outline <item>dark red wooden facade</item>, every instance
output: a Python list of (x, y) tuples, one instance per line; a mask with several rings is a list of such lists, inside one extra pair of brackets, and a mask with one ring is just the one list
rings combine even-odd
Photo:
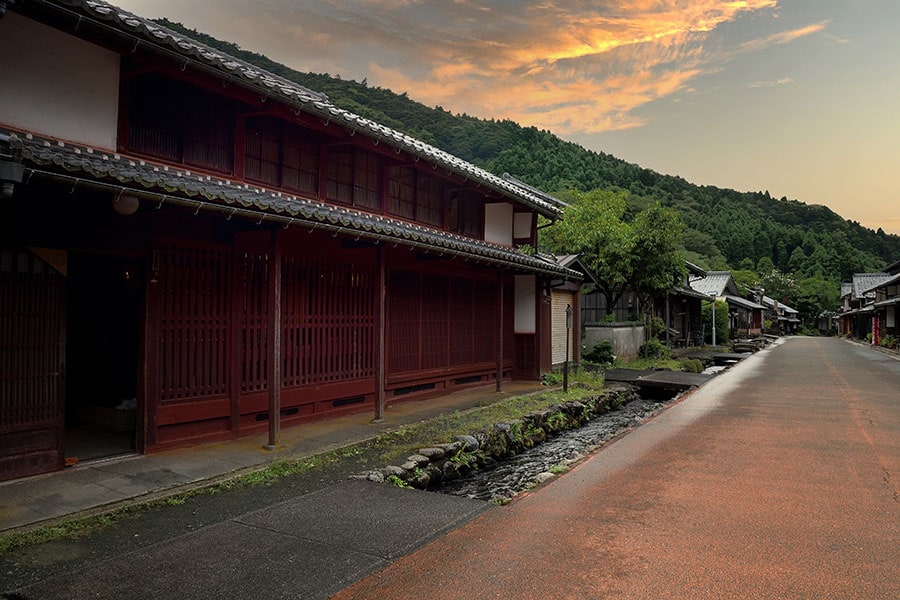
[[(376, 240), (311, 224), (292, 226), (264, 222), (268, 204), (284, 194), (360, 212), (446, 237), (484, 243), (486, 203), (509, 202), (518, 213), (535, 211), (508, 195), (343, 127), (263, 97), (241, 85), (226, 85), (209, 70), (195, 70), (132, 43), (122, 50), (117, 153), (157, 165), (159, 175), (135, 185), (134, 193), (160, 194), (164, 200), (143, 199), (140, 210), (127, 218), (113, 213), (109, 203), (125, 191), (110, 192), (90, 168), (51, 165), (16, 188), (15, 196), (0, 206), (0, 480), (63, 467), (67, 425), (96, 402), (107, 412), (132, 395), (137, 403), (133, 450), (147, 452), (263, 431), (276, 422), (297, 422), (350, 412), (371, 411), (378, 416), (386, 404), (444, 393), (455, 388), (539, 376), (549, 322), (532, 334), (515, 334), (514, 274), (540, 272), (501, 260), (483, 260), (477, 249), (445, 254), (401, 238)], [(235, 206), (255, 211), (256, 219), (191, 209), (165, 200), (165, 193), (191, 198), (171, 176), (176, 169), (193, 177), (231, 179), (266, 199), (241, 198)], [(64, 259), (53, 266), (41, 258), (41, 248), (51, 248)], [(515, 237), (517, 243), (534, 243), (536, 218), (532, 218), (531, 237)]]

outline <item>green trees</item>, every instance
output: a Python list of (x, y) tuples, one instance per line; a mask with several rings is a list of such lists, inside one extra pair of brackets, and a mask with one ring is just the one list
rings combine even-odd
[(609, 313), (627, 289), (635, 292), (645, 302), (655, 294), (664, 292), (679, 278), (684, 265), (677, 252), (682, 226), (676, 211), (655, 204), (638, 213), (631, 223), (624, 219), (627, 204), (625, 192), (595, 190), (585, 194), (573, 193), (568, 207), (559, 221), (552, 227), (542, 231), (541, 246), (561, 254), (577, 253), (598, 279), (598, 290), (605, 298)]

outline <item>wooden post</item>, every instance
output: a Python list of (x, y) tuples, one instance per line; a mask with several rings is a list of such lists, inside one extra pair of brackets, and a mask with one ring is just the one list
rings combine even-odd
[(376, 332), (375, 355), (375, 412), (374, 419), (376, 423), (384, 420), (385, 398), (385, 362), (386, 346), (385, 323), (386, 311), (385, 307), (386, 301), (386, 283), (385, 250), (384, 245), (378, 245), (376, 251), (376, 268), (377, 272), (376, 281)]
[(267, 346), (268, 354), (269, 428), (269, 438), (265, 449), (272, 450), (277, 448), (280, 443), (281, 356), (282, 350), (281, 332), (282, 328), (281, 309), (281, 252), (278, 242), (278, 229), (272, 231), (271, 238), (271, 246), (268, 263), (268, 342)]
[(502, 379), (503, 381), (504, 333), (504, 284), (502, 271), (498, 270), (497, 274), (498, 318), (498, 336), (496, 366), (496, 392), (502, 392), (503, 388)]

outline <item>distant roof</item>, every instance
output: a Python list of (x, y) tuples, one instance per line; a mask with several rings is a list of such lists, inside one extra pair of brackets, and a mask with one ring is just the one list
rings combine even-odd
[[(773, 298), (764, 295), (763, 298), (762, 303), (765, 307), (770, 308), (774, 308), (776, 302)], [(786, 313), (790, 313), (792, 314), (800, 312), (783, 302), (779, 301), (778, 304), (783, 310)]]
[(747, 309), (764, 309), (766, 307), (741, 297), (729, 294), (725, 294), (724, 297), (728, 303), (737, 305)]
[(693, 289), (702, 293), (708, 296), (714, 294), (718, 297), (722, 296), (727, 292), (737, 295), (738, 291), (735, 284), (730, 271), (708, 271), (705, 278), (698, 280), (691, 281), (690, 285)]
[(702, 276), (706, 277), (707, 273), (706, 270), (693, 263), (689, 261), (685, 260), (684, 262), (687, 269), (690, 274)]
[[(179, 61), (224, 78), (230, 83), (247, 88), (282, 102), (297, 110), (318, 116), (329, 122), (340, 125), (418, 158), (422, 158), (459, 176), (473, 180), (505, 196), (513, 198), (549, 218), (556, 218), (561, 212), (561, 202), (544, 193), (496, 176), (464, 160), (410, 136), (341, 108), (332, 103), (325, 94), (316, 92), (156, 23), (100, 0), (46, 0), (45, 4), (56, 7), (58, 11), (71, 15), (77, 29), (82, 23), (99, 25), (128, 38), (144, 48), (151, 48), (165, 56), (175, 55)], [(9, 8), (17, 11), (21, 3), (14, 3)], [(85, 25), (79, 33), (85, 36), (88, 29)]]
[(872, 291), (885, 287), (892, 285), (900, 284), (900, 271), (896, 275), (891, 275), (886, 279), (881, 282), (870, 289)]
[(882, 272), (880, 273), (860, 273), (854, 274), (852, 283), (853, 289), (852, 293), (854, 298), (874, 298), (875, 295), (873, 290), (878, 287), (884, 282), (894, 277), (887, 273)]
[(597, 284), (597, 280), (591, 271), (583, 261), (581, 260), (580, 255), (574, 254), (568, 255), (555, 255), (556, 262), (561, 266), (566, 268), (583, 274), (583, 281), (587, 283)]
[(851, 294), (853, 290), (853, 286), (851, 282), (841, 282), (841, 299)]
[(883, 271), (890, 274), (900, 274), (900, 260), (891, 264), (886, 267)]

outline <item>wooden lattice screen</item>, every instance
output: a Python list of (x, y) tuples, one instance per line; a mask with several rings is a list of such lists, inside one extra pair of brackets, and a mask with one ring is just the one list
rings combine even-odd
[(65, 358), (65, 279), (40, 259), (25, 252), (0, 252), (0, 480), (61, 468), (61, 446), (63, 365)]
[[(495, 362), (499, 325), (497, 321), (497, 283), (491, 280), (480, 280), (431, 274), (420, 274), (399, 270), (390, 272), (388, 287), (388, 336), (387, 369), (391, 374)], [(505, 331), (512, 332), (512, 294), (509, 290), (505, 319)], [(504, 355), (511, 357), (514, 350), (511, 335)]]
[(241, 334), (242, 355), (241, 368), (241, 392), (246, 393), (267, 390), (268, 372), (268, 259), (265, 254), (248, 252), (240, 256), (240, 276), (242, 281)]
[(227, 342), (229, 249), (220, 247), (208, 246), (169, 245), (161, 248), (159, 276), (161, 280), (159, 367), (160, 399), (163, 403), (189, 399), (227, 395), (229, 378), (226, 348)]
[(341, 263), (295, 257), (284, 257), (282, 263), (282, 311), (283, 327), (282, 384), (285, 388), (297, 386), (355, 380), (374, 377), (375, 335), (374, 273), (371, 267), (348, 263)]
[(419, 324), (421, 292), (418, 273), (402, 271), (390, 271), (388, 285), (388, 304), (387, 319), (388, 323), (387, 358), (388, 372), (395, 373), (419, 370)]

